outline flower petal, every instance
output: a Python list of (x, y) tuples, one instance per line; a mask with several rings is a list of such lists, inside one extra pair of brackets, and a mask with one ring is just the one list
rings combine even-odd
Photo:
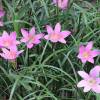
[(31, 49), (33, 46), (33, 44), (28, 43), (27, 46), (27, 48)]
[(21, 29), (21, 34), (22, 32), (23, 37), (28, 37), (28, 31), (24, 30), (26, 29)]
[(56, 5), (57, 1), (58, 0), (53, 0), (53, 4), (54, 2)]
[(96, 78), (97, 85), (98, 84), (100, 84), (100, 78)]
[(8, 59), (6, 55), (4, 53), (0, 53), (0, 56), (4, 58), (4, 59)]
[(9, 54), (9, 51), (7, 49), (3, 48), (2, 49), (3, 53), (8, 54)]
[(40, 39), (45, 35), (41, 33), (42, 34), (38, 34), (34, 37), (37, 39)]
[(94, 64), (94, 59), (90, 57), (89, 59), (88, 57), (88, 61)]
[(63, 9), (67, 8), (68, 2), (70, 0), (63, 0), (62, 4), (63, 6), (62, 5)]
[(93, 46), (93, 42), (91, 41), (90, 43), (89, 41), (86, 47), (87, 50), (91, 50)]
[(88, 79), (89, 77), (89, 75), (84, 71), (78, 71), (78, 74), (84, 79)]
[(92, 70), (91, 68), (90, 75), (93, 77), (99, 77), (100, 75), (100, 66), (95, 66)]
[(21, 54), (24, 50), (21, 50), (17, 52), (17, 55)]
[(21, 44), (21, 42), (20, 41), (16, 41), (16, 44)]
[(87, 84), (88, 83), (84, 80), (81, 80), (77, 85), (77, 87), (85, 87)]
[(59, 42), (66, 44), (66, 41), (64, 39), (60, 39)]
[(35, 27), (32, 27), (29, 32), (32, 36), (33, 35), (35, 34)]
[(16, 40), (16, 34), (17, 36), (16, 32), (11, 32), (10, 36), (11, 36), (12, 39)]
[(61, 32), (60, 32), (63, 38), (65, 38), (71, 34), (71, 32), (69, 31), (63, 31)]
[(53, 43), (58, 42), (58, 39), (52, 39), (51, 37), (50, 41), (55, 42)]
[(6, 13), (2, 10), (0, 10), (0, 18), (4, 16), (5, 14)]
[(9, 50), (17, 51), (17, 46), (15, 45), (13, 45), (9, 47), (11, 49)]
[(54, 32), (51, 26), (50, 25), (46, 25), (46, 27), (48, 34), (50, 34)]
[(28, 39), (23, 38), (19, 41), (26, 43), (28, 40)]
[(95, 50), (91, 51), (92, 56), (95, 57), (99, 55), (100, 53), (100, 51), (98, 50)]
[(85, 50), (85, 48), (82, 44), (79, 48), (79, 53), (83, 53)]
[(5, 38), (9, 38), (9, 34), (5, 31), (3, 31), (2, 37)]
[(57, 33), (60, 33), (61, 27), (60, 23), (57, 23), (54, 30), (56, 34)]
[(83, 64), (87, 62), (87, 59), (83, 58), (81, 58), (81, 60)]
[(92, 87), (92, 91), (97, 92), (95, 93), (100, 93), (100, 85), (94, 85), (96, 86)]
[(43, 37), (47, 40), (49, 40), (49, 35), (46, 35)]
[(86, 86), (83, 91), (86, 92), (90, 91), (91, 89), (91, 87), (90, 86)]
[(83, 55), (79, 54), (76, 56), (80, 59), (83, 57), (81, 56)]
[(41, 43), (41, 41), (37, 39), (36, 38), (33, 42), (33, 44), (37, 44)]

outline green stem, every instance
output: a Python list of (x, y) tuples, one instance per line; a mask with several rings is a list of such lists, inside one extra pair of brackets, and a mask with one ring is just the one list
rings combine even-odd
[(27, 47), (26, 51), (24, 64), (26, 66), (28, 66), (29, 62), (29, 49)]
[(100, 100), (100, 94), (96, 94), (96, 100)]
[(44, 0), (40, 0), (41, 4), (44, 6), (45, 12), (47, 17), (49, 18), (49, 14), (47, 5)]
[(19, 26), (18, 22), (15, 21), (18, 20), (18, 14), (16, 13), (14, 13), (14, 17), (13, 21), (14, 29), (17, 33), (17, 36), (19, 36)]
[(14, 69), (18, 68), (17, 67), (17, 60), (13, 60), (8, 62), (10, 66), (11, 65), (13, 68)]
[(40, 58), (40, 64), (41, 64), (44, 54), (48, 44), (48, 41), (47, 41), (44, 48)]

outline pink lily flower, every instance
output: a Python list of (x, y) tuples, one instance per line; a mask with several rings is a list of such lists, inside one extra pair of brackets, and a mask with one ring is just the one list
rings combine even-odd
[(23, 50), (17, 51), (17, 49), (11, 49), (9, 50), (5, 48), (2, 48), (3, 53), (0, 53), (0, 54), (4, 59), (11, 60), (15, 60), (19, 55), (20, 54), (24, 51)]
[(24, 29), (21, 29), (21, 34), (22, 32), (23, 38), (21, 39), (21, 43), (22, 42), (26, 43), (27, 47), (27, 48), (31, 48), (35, 45), (40, 43), (41, 42), (40, 39), (44, 36), (41, 32), (41, 34), (37, 34), (36, 36), (35, 31), (35, 27), (32, 27), (30, 31), (29, 32)]
[(86, 92), (90, 91), (90, 90), (97, 93), (100, 93), (100, 66), (96, 66), (92, 69), (91, 70), (89, 74), (88, 74), (84, 71), (78, 71), (78, 74), (84, 79), (80, 81), (77, 85), (77, 87), (80, 87), (78, 88), (83, 87), (84, 87), (84, 90), (82, 91)]
[(57, 5), (60, 9), (65, 10), (67, 8), (68, 4), (68, 0), (53, 0), (53, 3)]
[(66, 42), (65, 38), (69, 36), (71, 33), (71, 32), (66, 30), (61, 32), (61, 27), (60, 23), (57, 23), (54, 30), (52, 28), (50, 25), (47, 25), (46, 29), (47, 28), (48, 35), (46, 35), (43, 37), (47, 40), (51, 40), (50, 41), (55, 43), (56, 42), (60, 42), (65, 44)]
[(2, 18), (5, 14), (6, 13), (2, 10), (0, 10), (0, 26), (3, 26), (4, 25), (2, 19)]
[(82, 45), (81, 47), (80, 45), (79, 52), (79, 53), (77, 57), (80, 59), (81, 59), (82, 63), (86, 63), (87, 61), (93, 63), (94, 63), (94, 59), (92, 59), (100, 54), (98, 50), (92, 50), (93, 46), (93, 42), (89, 42), (86, 47)]
[(20, 42), (16, 40), (16, 32), (11, 32), (10, 36), (5, 30), (0, 38), (0, 47), (2, 47), (10, 49), (14, 49), (15, 48), (16, 49), (18, 44), (20, 44)]

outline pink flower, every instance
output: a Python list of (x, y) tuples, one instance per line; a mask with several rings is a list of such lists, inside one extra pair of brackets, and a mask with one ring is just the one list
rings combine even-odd
[(45, 35), (44, 39), (45, 38), (47, 40), (49, 40), (53, 42), (57, 42), (66, 43), (65, 38), (69, 36), (71, 33), (72, 32), (65, 30), (67, 31), (62, 31), (61, 33), (61, 27), (60, 23), (57, 23), (54, 30), (53, 30), (51, 26), (47, 25), (46, 29), (47, 28), (48, 35)]
[(100, 54), (98, 50), (92, 50), (93, 44), (93, 42), (89, 42), (86, 47), (82, 45), (81, 47), (80, 45), (79, 51), (78, 58), (81, 59), (82, 63), (86, 63), (86, 61), (93, 63), (94, 63), (94, 59), (93, 58)]
[(2, 10), (0, 10), (0, 18), (4, 16), (5, 14), (6, 13)]
[(35, 27), (32, 27), (30, 31), (29, 32), (24, 29), (21, 29), (21, 34), (22, 32), (23, 38), (21, 39), (21, 43), (22, 42), (26, 43), (27, 47), (27, 48), (31, 48), (35, 45), (40, 43), (41, 41), (40, 40), (43, 36), (42, 32), (41, 34), (37, 34), (36, 36), (35, 31)]
[(19, 55), (20, 54), (24, 51), (23, 50), (17, 51), (17, 49), (11, 49), (9, 50), (5, 48), (2, 48), (3, 53), (0, 53), (0, 54), (4, 59), (11, 60), (15, 60)]
[(16, 50), (17, 46), (16, 45), (20, 44), (20, 42), (16, 40), (16, 32), (11, 32), (10, 36), (5, 30), (0, 38), (0, 47), (2, 47), (10, 49), (14, 49), (15, 48)]
[(57, 5), (59, 8), (63, 10), (67, 8), (68, 4), (68, 0), (53, 0), (53, 3)]
[(95, 66), (90, 72), (88, 75), (86, 72), (82, 71), (78, 71), (78, 74), (84, 79), (80, 81), (77, 85), (77, 87), (84, 87), (84, 90), (82, 91), (86, 92), (90, 91), (90, 90), (97, 93), (100, 93), (100, 66)]
[(2, 18), (5, 14), (6, 13), (2, 10), (0, 10), (0, 26), (3, 26), (3, 23)]

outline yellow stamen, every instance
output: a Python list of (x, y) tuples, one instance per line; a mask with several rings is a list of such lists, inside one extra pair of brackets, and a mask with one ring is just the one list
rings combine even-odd
[(84, 58), (88, 58), (89, 57), (89, 53), (88, 52), (84, 52), (83, 55)]
[(95, 85), (96, 84), (96, 80), (92, 78), (93, 79), (91, 79), (88, 81), (89, 85)]

